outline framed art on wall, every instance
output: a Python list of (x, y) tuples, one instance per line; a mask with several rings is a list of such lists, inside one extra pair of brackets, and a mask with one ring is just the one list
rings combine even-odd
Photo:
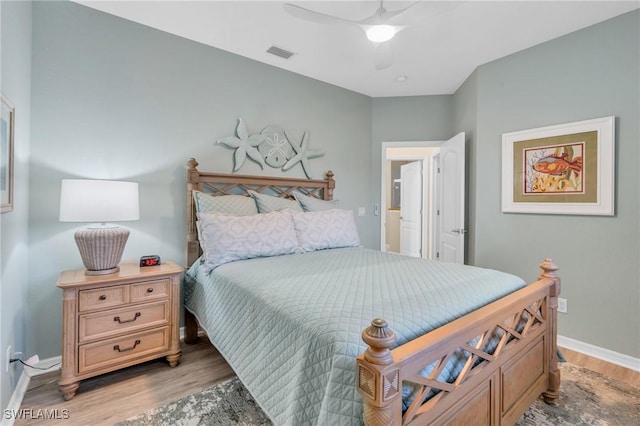
[(15, 122), (15, 108), (11, 103), (4, 95), (0, 95), (1, 99), (0, 134), (0, 213), (8, 212), (13, 210), (13, 157)]
[(615, 157), (615, 117), (611, 116), (589, 120), (507, 133), (502, 135), (502, 212), (549, 214), (603, 215), (614, 215)]

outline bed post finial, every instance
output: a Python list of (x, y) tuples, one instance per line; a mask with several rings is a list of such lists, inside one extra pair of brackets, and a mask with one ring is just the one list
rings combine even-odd
[(372, 321), (370, 326), (362, 332), (362, 338), (369, 347), (357, 359), (357, 379), (358, 389), (363, 398), (363, 421), (366, 426), (389, 426), (394, 424), (394, 412), (398, 415), (401, 411), (401, 402), (400, 393), (401, 385), (398, 368), (394, 363), (390, 348), (396, 344), (396, 336), (384, 319), (377, 318)]
[(187, 161), (187, 165), (189, 169), (189, 171), (195, 170), (199, 164), (195, 159), (196, 158), (191, 158)]
[(396, 334), (389, 328), (387, 323), (384, 319), (376, 318), (371, 323), (371, 325), (362, 332), (362, 339), (369, 346), (366, 350), (364, 355), (366, 360), (374, 364), (383, 365), (391, 364), (393, 360), (389, 349), (395, 345), (396, 341)]
[(556, 271), (559, 269), (558, 265), (550, 258), (546, 258), (539, 266), (543, 271), (540, 277), (555, 279), (557, 279)]
[(324, 200), (333, 200), (333, 193), (335, 186), (334, 173), (330, 170), (328, 171), (327, 171), (325, 175), (327, 182), (327, 188), (324, 194), (323, 195)]

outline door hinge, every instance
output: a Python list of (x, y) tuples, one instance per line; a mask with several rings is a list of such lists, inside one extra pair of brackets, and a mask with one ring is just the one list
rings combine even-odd
[(440, 215), (440, 211), (438, 208), (437, 213), (438, 217)]
[(439, 166), (437, 169), (437, 173), (440, 173), (441, 170)]
[(440, 256), (439, 252), (436, 252), (436, 258), (439, 259), (440, 257)]

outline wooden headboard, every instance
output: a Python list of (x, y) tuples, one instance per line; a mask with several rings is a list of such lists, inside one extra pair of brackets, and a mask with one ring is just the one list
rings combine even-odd
[(195, 205), (192, 193), (195, 189), (214, 196), (229, 195), (248, 195), (246, 191), (249, 190), (285, 198), (293, 198), (292, 194), (295, 190), (306, 195), (325, 200), (332, 200), (335, 186), (334, 175), (330, 170), (326, 174), (326, 179), (322, 180), (243, 175), (200, 172), (197, 168), (198, 162), (192, 157), (187, 163), (187, 237), (186, 248), (187, 268), (202, 254), (196, 227), (196, 216)]

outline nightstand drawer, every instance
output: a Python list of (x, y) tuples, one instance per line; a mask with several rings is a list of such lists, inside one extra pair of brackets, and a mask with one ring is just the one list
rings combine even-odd
[(151, 355), (155, 353), (167, 351), (169, 347), (169, 327), (162, 328), (132, 334), (128, 336), (82, 345), (79, 348), (78, 373), (81, 374), (93, 370), (103, 369), (115, 365), (120, 365), (126, 363), (127, 361)]
[(90, 310), (101, 308), (113, 307), (127, 303), (129, 300), (129, 285), (124, 285), (120, 286), (108, 287), (89, 290), (79, 290), (79, 306), (78, 308), (80, 312)]
[(168, 279), (164, 279), (160, 280), (156, 280), (133, 284), (131, 286), (131, 302), (136, 302), (161, 298), (167, 298), (169, 294), (169, 287), (170, 283)]
[(80, 343), (98, 339), (108, 338), (124, 332), (130, 332), (144, 328), (164, 326), (168, 325), (170, 317), (169, 300), (159, 301), (159, 302), (100, 312), (81, 315), (79, 318), (78, 338)]

